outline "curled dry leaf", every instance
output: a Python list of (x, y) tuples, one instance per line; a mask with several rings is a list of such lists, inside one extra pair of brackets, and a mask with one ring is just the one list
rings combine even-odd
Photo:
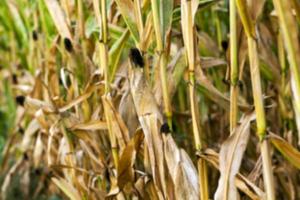
[(242, 161), (243, 155), (247, 145), (250, 132), (250, 122), (255, 119), (255, 114), (251, 113), (246, 115), (242, 117), (240, 125), (234, 130), (233, 134), (229, 136), (229, 138), (222, 144), (219, 157), (220, 161), (220, 169), (221, 175), (219, 179), (218, 187), (214, 197), (215, 200), (230, 199), (234, 200), (239, 198), (236, 187), (234, 181), (235, 181), (235, 177), (239, 170)]
[(135, 177), (134, 174), (134, 170), (133, 166), (135, 162), (137, 153), (142, 142), (143, 142), (144, 136), (142, 131), (138, 131), (130, 141), (126, 147), (125, 148), (119, 160), (118, 169), (117, 168), (118, 176), (118, 185), (121, 190), (124, 187), (127, 182), (131, 183), (133, 182)]
[(119, 105), (119, 112), (123, 119), (129, 131), (129, 135), (132, 136), (135, 132), (138, 126), (138, 121), (137, 114), (135, 109), (133, 100), (132, 96), (130, 92), (130, 88), (126, 88), (126, 90), (123, 94)]
[(170, 134), (166, 135), (163, 135), (164, 147), (164, 153), (167, 167), (174, 185), (175, 185), (175, 195), (177, 199), (198, 199), (199, 193), (199, 189), (198, 176), (197, 171), (191, 160), (187, 154), (184, 150), (178, 148), (174, 140)]
[(136, 111), (139, 118), (143, 116), (151, 114), (155, 114), (158, 118), (158, 119), (162, 124), (162, 115), (157, 105), (158, 105), (155, 99), (150, 87), (147, 82), (144, 76), (142, 71), (139, 69), (135, 68), (131, 70), (130, 79), (130, 89), (132, 96), (135, 108)]
[(148, 156), (151, 169), (151, 174), (153, 178), (153, 180), (155, 184), (155, 188), (157, 191), (160, 200), (167, 196), (166, 195), (166, 185), (165, 174), (164, 159), (164, 155), (162, 154), (163, 150), (163, 145), (160, 130), (161, 123), (160, 123), (156, 114), (148, 114), (146, 115), (138, 117), (145, 136), (145, 142), (146, 146), (148, 149)]
[(162, 153), (163, 151), (163, 145), (161, 136), (160, 131), (160, 127), (162, 123), (162, 115), (157, 105), (154, 97), (140, 69), (132, 69), (130, 79), (130, 85), (131, 93), (133, 98), (135, 109), (136, 109), (139, 121), (144, 133), (145, 137), (145, 143), (148, 150), (148, 156), (152, 174), (153, 180), (155, 184), (155, 188), (157, 191), (160, 199), (166, 197), (166, 183), (165, 178), (164, 157)]
[(35, 143), (34, 154), (33, 152), (34, 167), (38, 167), (42, 158), (43, 153), (44, 149), (44, 145), (42, 139), (41, 133), (39, 133)]
[(65, 105), (58, 109), (61, 113), (66, 111), (71, 108), (80, 103), (91, 96), (93, 92), (97, 89), (97, 85), (92, 85), (88, 87), (85, 92), (69, 102)]
[(60, 6), (58, 1), (54, 0), (45, 0), (45, 3), (51, 16), (58, 31), (63, 38), (67, 38), (72, 39), (72, 37), (68, 26), (66, 21), (62, 10)]
[[(238, 189), (246, 194), (252, 199), (265, 199), (265, 193), (258, 187), (246, 177), (239, 173), (238, 173), (235, 179), (235, 184)], [(207, 149), (202, 153), (201, 153), (197, 155), (203, 158), (213, 165), (213, 166), (219, 170), (220, 170), (219, 165), (219, 155), (218, 153), (211, 149)]]
[(85, 130), (89, 131), (90, 129), (90, 131), (97, 130), (107, 130), (107, 123), (103, 121), (89, 121), (89, 122), (77, 124), (73, 124), (75, 125), (71, 127), (71, 130)]
[(40, 126), (37, 120), (35, 119), (33, 119), (29, 124), (24, 134), (24, 136), (21, 146), (22, 151), (25, 151), (30, 148), (30, 145), (32, 141), (33, 137), (33, 135), (37, 132), (40, 127)]
[(289, 143), (280, 137), (274, 134), (271, 134), (269, 138), (271, 142), (280, 153), (293, 165), (299, 169), (300, 169), (300, 152)]
[(61, 178), (57, 179), (59, 178), (53, 178), (51, 179), (67, 196), (72, 200), (80, 200), (82, 199), (80, 195), (76, 189), (75, 190), (74, 186), (65, 180)]
[[(102, 99), (103, 104), (105, 112), (107, 123), (108, 128), (111, 135), (110, 138), (116, 138), (111, 141), (113, 141), (116, 139), (119, 145), (120, 149), (120, 150), (122, 153), (126, 145), (129, 141), (129, 135), (128, 130), (120, 115), (116, 110), (113, 105), (109, 97), (103, 96)], [(113, 149), (115, 147), (117, 147), (117, 144), (112, 144)]]

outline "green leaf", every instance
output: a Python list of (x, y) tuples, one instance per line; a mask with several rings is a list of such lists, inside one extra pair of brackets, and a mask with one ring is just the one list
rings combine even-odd
[(199, 2), (198, 9), (204, 9), (211, 6), (220, 1), (221, 0), (200, 0)]
[(160, 20), (163, 40), (165, 43), (166, 34), (168, 30), (171, 26), (172, 25), (173, 7), (173, 0), (164, 0), (162, 1), (158, 1), (159, 8), (160, 14)]
[(112, 46), (109, 52), (109, 67), (110, 81), (112, 81), (116, 72), (120, 59), (120, 57), (122, 53), (127, 40), (128, 40), (129, 35), (129, 31), (127, 29), (123, 34)]
[(128, 27), (135, 42), (136, 43), (140, 42), (139, 41), (139, 31), (138, 33), (137, 23), (134, 14), (134, 5), (132, 1), (130, 0), (116, 0), (116, 2), (123, 17), (127, 26)]

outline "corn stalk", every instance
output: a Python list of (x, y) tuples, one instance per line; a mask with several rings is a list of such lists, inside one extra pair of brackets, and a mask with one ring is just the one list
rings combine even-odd
[(236, 15), (236, 11), (235, 0), (230, 0), (230, 52), (230, 68), (231, 76), (230, 74), (231, 79), (230, 96), (230, 133), (232, 133), (233, 129), (236, 127), (238, 115), (238, 108), (237, 104), (238, 98), (238, 89), (239, 89), (237, 85), (238, 79), (238, 68), (237, 47), (237, 40)]
[(298, 130), (298, 145), (300, 145), (300, 71), (299, 69), (300, 65), (299, 52), (300, 52), (298, 40), (298, 32), (296, 20), (290, 11), (292, 10), (291, 2), (288, 2), (280, 0), (273, 0), (274, 6), (277, 12), (279, 20), (280, 27), (283, 37), (285, 44), (286, 50), (288, 55), (288, 59), (290, 64), (291, 74), (291, 81), (293, 96), (294, 97), (293, 101), (294, 109), (296, 117), (296, 122)]
[(162, 32), (160, 24), (160, 17), (159, 12), (158, 1), (156, 0), (151, 0), (151, 4), (153, 15), (154, 28), (155, 32), (156, 42), (156, 50), (158, 55), (158, 59), (160, 68), (160, 74), (163, 97), (165, 114), (167, 118), (169, 126), (172, 127), (172, 111), (169, 94), (168, 92), (167, 79), (166, 67), (167, 65), (167, 58), (166, 53), (164, 50), (164, 46)]
[[(195, 87), (195, 47), (193, 23), (194, 22), (192, 12), (192, 1), (182, 1), (182, 29), (184, 29), (184, 41), (187, 54), (188, 65), (189, 75), (189, 89), (190, 101), (192, 120), (192, 125), (193, 129), (194, 139), (196, 150), (200, 151), (203, 147), (200, 137), (200, 128), (199, 123), (200, 121), (198, 113), (198, 108), (196, 100)], [(209, 198), (207, 178), (207, 168), (206, 164), (204, 160), (200, 158), (198, 161), (198, 165), (200, 190), (200, 199), (205, 200)]]
[(269, 200), (275, 199), (274, 186), (273, 175), (270, 154), (268, 142), (265, 138), (266, 134), (266, 122), (261, 84), (258, 53), (257, 48), (257, 42), (255, 38), (255, 24), (252, 20), (248, 12), (247, 5), (245, 0), (236, 0), (236, 3), (241, 20), (247, 36), (248, 50), (249, 59), (253, 94), (255, 110), (257, 119), (256, 122), (257, 128), (257, 132), (261, 145), (260, 143), (262, 157), (264, 182), (267, 198)]

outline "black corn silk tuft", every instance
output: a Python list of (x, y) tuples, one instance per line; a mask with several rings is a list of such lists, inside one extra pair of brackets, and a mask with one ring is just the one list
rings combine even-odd
[(224, 40), (221, 42), (221, 45), (224, 51), (227, 51), (228, 47), (228, 41)]
[(36, 41), (38, 40), (38, 34), (36, 30), (33, 30), (32, 35), (33, 40)]
[(169, 126), (168, 123), (164, 123), (161, 127), (160, 129), (160, 133), (170, 133), (171, 131)]
[(42, 172), (41, 168), (36, 168), (34, 171), (35, 175), (39, 176), (43, 173)]
[(145, 67), (144, 66), (144, 60), (140, 52), (137, 48), (131, 48), (130, 51), (130, 58), (134, 64), (140, 67), (141, 68)]
[(223, 78), (222, 81), (225, 85), (230, 85), (230, 81), (225, 78)]
[(13, 84), (18, 84), (18, 79), (16, 74), (14, 73), (12, 76), (12, 80)]
[(65, 48), (68, 52), (72, 52), (73, 50), (73, 46), (71, 40), (68, 38), (64, 38), (64, 44)]
[(18, 131), (22, 136), (24, 133), (24, 129), (21, 127), (20, 126)]
[(25, 98), (24, 96), (16, 96), (16, 98), (15, 99), (17, 104), (23, 106), (24, 106)]
[(242, 92), (244, 88), (242, 87), (244, 86), (242, 81), (239, 80), (237, 83), (239, 87), (239, 88)]
[(23, 154), (23, 158), (26, 162), (29, 158), (29, 157), (27, 153), (26, 152)]

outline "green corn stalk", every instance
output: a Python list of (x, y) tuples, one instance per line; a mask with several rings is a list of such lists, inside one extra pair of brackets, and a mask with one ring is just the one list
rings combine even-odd
[(238, 57), (237, 50), (237, 40), (236, 15), (236, 11), (235, 0), (230, 0), (230, 52), (230, 68), (231, 76), (230, 74), (231, 79), (230, 96), (230, 132), (232, 133), (233, 130), (236, 126), (238, 119), (238, 108), (237, 104), (238, 98), (238, 89), (239, 89), (237, 85), (238, 79), (238, 60), (237, 55)]
[(300, 61), (299, 54), (300, 50), (298, 40), (298, 33), (297, 24), (295, 19), (292, 14), (291, 10), (292, 10), (291, 2), (288, 2), (280, 0), (273, 0), (274, 6), (277, 12), (280, 24), (280, 28), (282, 33), (285, 44), (286, 50), (288, 55), (288, 59), (290, 64), (291, 76), (291, 81), (293, 96), (294, 97), (293, 101), (294, 109), (296, 117), (296, 122), (298, 130), (298, 145), (300, 145), (300, 68), (299, 70), (300, 65)]
[(167, 79), (167, 75), (166, 71), (167, 61), (166, 53), (164, 50), (164, 45), (163, 41), (162, 32), (160, 24), (160, 18), (158, 5), (158, 1), (156, 0), (151, 0), (151, 4), (153, 15), (154, 28), (155, 32), (156, 42), (157, 47), (156, 48), (158, 55), (158, 59), (160, 63), (159, 65), (160, 67), (160, 75), (162, 86), (163, 99), (164, 103), (165, 114), (167, 118), (169, 126), (172, 127), (172, 112), (169, 94), (168, 92)]
[(255, 38), (254, 29), (255, 31), (255, 26), (251, 19), (247, 9), (246, 1), (242, 0), (236, 0), (237, 8), (247, 36), (249, 61), (250, 63), (250, 71), (251, 75), (252, 87), (256, 116), (257, 132), (260, 142), (261, 152), (262, 156), (263, 170), (264, 183), (266, 192), (267, 199), (271, 200), (275, 199), (274, 185), (274, 181), (271, 162), (270, 153), (269, 149), (268, 142), (265, 138), (266, 134), (266, 122), (261, 84), (260, 72), (259, 67), (259, 61), (257, 47), (257, 42)]

